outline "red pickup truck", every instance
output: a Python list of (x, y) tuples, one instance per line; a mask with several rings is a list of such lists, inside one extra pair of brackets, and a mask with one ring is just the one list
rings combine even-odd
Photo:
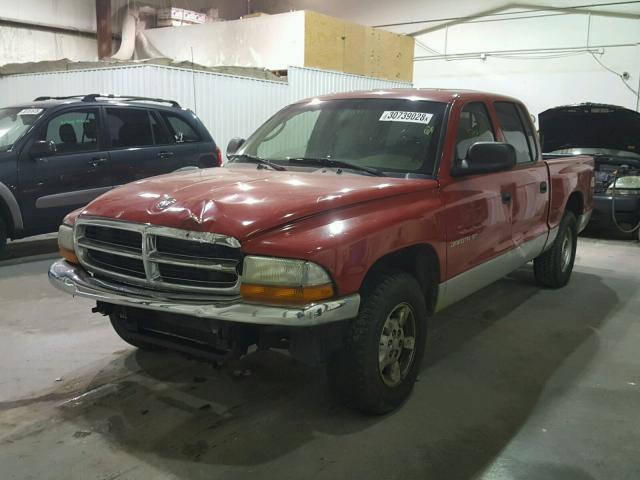
[(227, 152), (230, 161), (225, 168), (171, 174), (140, 181), (112, 190), (66, 218), (58, 233), (62, 259), (50, 266), (49, 279), (60, 290), (97, 301), (96, 311), (109, 316), (115, 330), (124, 340), (140, 348), (170, 348), (217, 359), (238, 358), (252, 348), (287, 348), (296, 359), (328, 365), (330, 379), (353, 405), (366, 412), (385, 413), (400, 405), (410, 392), (420, 368), (430, 316), (532, 260), (537, 281), (546, 287), (562, 287), (570, 280), (578, 235), (592, 211), (593, 159), (585, 156), (544, 160), (527, 108), (513, 98), (478, 92), (412, 89), (353, 93), (319, 97), (295, 103), (278, 112), (246, 140), (232, 139)]

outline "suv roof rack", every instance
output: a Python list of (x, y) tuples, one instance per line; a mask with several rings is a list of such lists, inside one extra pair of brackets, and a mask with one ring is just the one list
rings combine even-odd
[(167, 103), (176, 108), (180, 108), (179, 103), (173, 100), (139, 96), (103, 94), (99, 94), (95, 93), (93, 94), (75, 95), (54, 97), (46, 96), (37, 97), (34, 101), (56, 100), (79, 99), (84, 102), (93, 102), (100, 98), (112, 99), (116, 99), (124, 101), (147, 101), (161, 103)]

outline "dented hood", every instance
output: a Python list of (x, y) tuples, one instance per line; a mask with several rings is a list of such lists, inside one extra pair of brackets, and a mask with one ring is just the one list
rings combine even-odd
[(112, 190), (92, 202), (81, 212), (82, 216), (95, 216), (197, 231), (206, 231), (232, 236), (241, 240), (261, 232), (310, 216), (351, 205), (437, 187), (436, 180), (409, 179), (343, 174), (337, 174), (333, 171), (297, 172), (283, 172), (236, 167), (226, 167), (178, 173), (156, 177), (132, 183)]

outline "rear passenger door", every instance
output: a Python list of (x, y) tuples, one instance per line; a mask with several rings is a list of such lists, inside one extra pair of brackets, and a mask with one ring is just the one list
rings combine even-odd
[(182, 168), (191, 166), (195, 166), (203, 168), (217, 166), (217, 158), (216, 147), (209, 137), (204, 135), (204, 132), (200, 132), (194, 116), (191, 112), (182, 111), (178, 113), (160, 109), (157, 113), (162, 117), (170, 136), (171, 146), (170, 150), (176, 158), (176, 161)]
[(512, 232), (514, 245), (520, 248), (525, 256), (529, 257), (537, 255), (544, 246), (548, 229), (547, 222), (549, 199), (548, 171), (546, 165), (540, 158), (538, 145), (528, 112), (522, 105), (512, 102), (495, 102), (494, 106), (500, 129), (506, 142), (514, 146), (517, 155), (515, 168), (508, 174), (515, 187), (512, 209)]
[(180, 156), (176, 154), (171, 136), (163, 121), (153, 109), (141, 107), (107, 106), (105, 110), (105, 114), (110, 143), (111, 169), (114, 182), (118, 185), (127, 183), (149, 177), (175, 171), (183, 166)]

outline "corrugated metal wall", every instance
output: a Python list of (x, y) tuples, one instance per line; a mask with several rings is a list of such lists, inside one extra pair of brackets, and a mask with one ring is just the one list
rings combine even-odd
[(396, 88), (411, 88), (412, 84), (407, 82), (393, 81), (385, 80), (374, 78), (309, 68), (290, 67), (288, 71), (288, 80), (290, 89), (289, 96), (290, 102), (305, 98), (324, 94), (362, 90), (366, 90)]
[(410, 87), (408, 83), (387, 81), (365, 77), (298, 67), (290, 67), (288, 83), (205, 72), (201, 72), (156, 65), (132, 65), (101, 69), (66, 71), (13, 75), (0, 78), (0, 106), (7, 106), (23, 102), (28, 102), (39, 96), (58, 96), (98, 92), (167, 98), (176, 100), (183, 106), (194, 110), (207, 127), (218, 144), (223, 148), (233, 136), (247, 136), (268, 118), (285, 105), (303, 98), (334, 92), (387, 88)]

